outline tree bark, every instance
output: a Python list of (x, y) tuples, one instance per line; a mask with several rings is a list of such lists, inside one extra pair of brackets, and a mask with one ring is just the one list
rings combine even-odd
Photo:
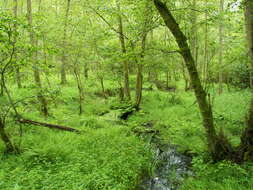
[(224, 10), (224, 0), (220, 0), (220, 13), (221, 17), (220, 15), (219, 28), (219, 64), (218, 62), (219, 66), (219, 77), (218, 75), (219, 81), (219, 89), (218, 91), (220, 95), (223, 91), (223, 75), (222, 71), (223, 59), (223, 43), (224, 33), (223, 20), (224, 16), (223, 18)]
[[(143, 27), (143, 31), (141, 45), (141, 49), (140, 62), (137, 63), (137, 72), (136, 89), (136, 100), (135, 105), (137, 110), (138, 110), (142, 99), (142, 94), (143, 80), (143, 76), (142, 72), (143, 68), (143, 63), (145, 55), (146, 45), (147, 32), (146, 31), (147, 20), (143, 21), (145, 22)], [(149, 6), (145, 7), (148, 8), (148, 7)], [(146, 11), (148, 11), (147, 9)]]
[[(34, 77), (35, 83), (38, 89), (38, 93), (37, 96), (39, 101), (41, 105), (41, 110), (44, 115), (47, 116), (48, 114), (47, 102), (45, 98), (42, 93), (42, 87), (39, 70), (37, 65), (38, 59), (38, 54), (37, 50), (34, 50), (34, 52), (32, 52), (32, 59), (33, 65)], [(36, 40), (35, 35), (32, 28), (33, 24), (32, 15), (32, 4), (31, 0), (27, 0), (27, 16), (28, 22), (31, 28), (30, 33), (30, 40), (31, 44), (33, 47), (37, 47), (37, 45), (38, 41)]]
[[(118, 22), (119, 26), (118, 30), (120, 43), (121, 44), (121, 48), (123, 55), (126, 55), (126, 52), (125, 39), (123, 31), (123, 24), (121, 14), (120, 12), (121, 10), (119, 1), (117, 1), (117, 5), (119, 13), (118, 14)], [(123, 64), (124, 72), (124, 93), (127, 100), (131, 100), (131, 97), (129, 83), (129, 68), (127, 60), (125, 60), (127, 58), (124, 58)]]
[(89, 72), (88, 65), (87, 62), (84, 66), (84, 72), (83, 70), (84, 74), (85, 79), (88, 79), (89, 77)]
[(37, 126), (41, 126), (54, 129), (62, 130), (72, 132), (80, 132), (79, 130), (69, 127), (63, 126), (52, 124), (51, 124), (40, 122), (35, 121), (26, 119), (19, 119), (18, 122), (26, 124), (36, 125)]
[(5, 76), (1, 75), (0, 76), (0, 97), (3, 96), (4, 96), (4, 78), (3, 77)]
[(142, 95), (142, 88), (143, 80), (142, 69), (143, 65), (142, 67), (141, 63), (138, 63), (137, 68), (137, 73), (136, 88), (136, 100), (135, 104), (137, 109), (139, 109), (140, 103), (141, 103)]
[(99, 76), (100, 83), (103, 95), (105, 99), (107, 98), (104, 85), (104, 80), (103, 76)]
[(202, 117), (203, 125), (205, 129), (206, 133), (208, 149), (209, 152), (215, 161), (216, 160), (223, 159), (224, 153), (228, 151), (224, 145), (220, 142), (214, 126), (212, 108), (207, 99), (207, 95), (205, 91), (202, 86), (196, 67), (195, 62), (192, 56), (191, 52), (187, 43), (187, 39), (181, 30), (175, 19), (169, 10), (166, 5), (159, 0), (154, 0), (155, 5), (157, 9), (164, 21), (166, 25), (174, 36), (179, 47), (181, 52), (180, 52), (184, 60), (190, 76), (191, 81), (199, 107)]
[(84, 112), (83, 108), (84, 96), (84, 92), (81, 78), (80, 74), (78, 69), (79, 69), (77, 65), (74, 65), (74, 74), (77, 84), (79, 95), (79, 115), (83, 114), (83, 110)]
[(193, 1), (192, 4), (192, 10), (193, 8), (191, 15), (191, 28), (190, 43), (191, 51), (194, 59), (197, 65), (197, 50), (196, 52), (197, 46), (196, 48), (197, 44), (197, 24), (196, 20), (197, 22), (196, 7), (196, 0), (191, 0)]
[(6, 134), (4, 121), (0, 118), (0, 136), (5, 145), (5, 152), (8, 153), (14, 153), (16, 151), (15, 148), (7, 134)]
[(137, 71), (136, 90), (136, 100), (135, 105), (137, 110), (138, 110), (141, 103), (142, 97), (143, 78), (143, 73), (142, 75), (143, 69), (143, 64), (145, 56), (146, 47), (146, 43), (148, 31), (147, 28), (148, 24), (151, 19), (150, 15), (152, 15), (150, 12), (150, 10), (152, 10), (150, 6), (149, 0), (146, 0), (145, 3), (144, 11), (145, 15), (144, 16), (144, 20), (142, 26), (141, 46), (140, 61), (139, 63), (137, 60)]
[[(16, 79), (18, 88), (22, 88), (21, 77), (20, 73), (20, 69), (19, 65), (16, 65)], [(13, 10), (14, 18), (17, 19), (18, 2), (17, 0), (13, 0), (14, 6), (13, 5)], [(17, 62), (17, 55), (15, 50), (14, 57), (15, 62)], [(17, 31), (17, 26), (18, 25), (14, 24), (14, 31)], [(14, 35), (14, 43), (16, 43), (16, 35)]]
[[(247, 126), (244, 132), (241, 137), (241, 151), (242, 155), (241, 155), (243, 160), (252, 161), (253, 161), (253, 93), (248, 113), (247, 120)], [(246, 0), (245, 3), (245, 17), (246, 25), (247, 39), (249, 51), (250, 58), (251, 68), (253, 68), (253, 4), (252, 0)]]
[(61, 74), (61, 84), (63, 85), (67, 84), (66, 70), (67, 62), (67, 57), (66, 53), (67, 47), (66, 48), (67, 44), (67, 32), (68, 22), (70, 7), (70, 0), (67, 0), (67, 5), (65, 19), (64, 23), (63, 40), (63, 48), (62, 57)]
[(203, 75), (202, 75), (204, 83), (208, 82), (207, 81), (208, 75), (208, 22), (207, 24), (208, 20), (208, 15), (207, 8), (208, 0), (205, 0), (205, 9), (206, 7), (205, 14), (205, 30), (204, 28), (205, 34), (205, 39), (204, 52), (204, 56), (203, 71)]

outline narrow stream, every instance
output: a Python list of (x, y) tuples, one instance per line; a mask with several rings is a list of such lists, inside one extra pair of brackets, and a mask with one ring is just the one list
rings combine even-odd
[[(139, 190), (178, 190), (183, 181), (186, 176), (192, 175), (192, 172), (188, 169), (191, 162), (191, 158), (183, 155), (178, 152), (175, 146), (167, 145), (161, 149), (156, 147), (155, 159), (154, 157), (155, 170), (153, 173), (152, 177), (148, 177), (144, 178), (142, 183), (139, 188)], [(110, 112), (103, 115), (102, 118), (107, 121), (120, 121), (119, 118), (120, 111), (115, 110)], [(154, 142), (152, 143), (159, 146), (159, 142)], [(151, 140), (155, 137), (151, 135)]]
[(143, 184), (141, 184), (140, 190), (178, 190), (184, 178), (189, 175), (192, 175), (191, 171), (188, 168), (189, 165), (191, 160), (190, 158), (185, 156), (178, 153), (175, 147), (171, 146), (168, 146), (162, 151), (158, 149), (157, 148), (155, 161), (157, 162), (157, 166), (154, 172), (153, 176), (145, 179), (144, 180)]

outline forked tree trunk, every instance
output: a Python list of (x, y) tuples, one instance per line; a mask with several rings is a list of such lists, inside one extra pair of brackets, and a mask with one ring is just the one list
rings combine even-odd
[[(47, 102), (45, 98), (42, 93), (42, 87), (39, 70), (37, 65), (38, 61), (38, 53), (36, 49), (35, 52), (32, 52), (32, 60), (33, 64), (34, 76), (35, 83), (38, 89), (38, 93), (37, 96), (39, 101), (41, 105), (41, 110), (44, 115), (47, 116), (48, 114)], [(31, 28), (30, 33), (30, 37), (31, 45), (34, 47), (36, 47), (38, 42), (35, 37), (35, 35), (32, 29), (33, 22), (32, 21), (32, 4), (31, 0), (27, 0), (27, 16), (28, 22)]]
[(155, 5), (157, 9), (164, 21), (166, 25), (174, 36), (179, 47), (181, 52), (181, 54), (184, 60), (190, 76), (192, 86), (194, 90), (202, 117), (203, 125), (205, 129), (206, 133), (207, 143), (209, 152), (212, 156), (214, 160), (218, 160), (223, 159), (224, 155), (229, 151), (226, 145), (223, 145), (219, 139), (214, 126), (212, 108), (207, 99), (207, 95), (205, 91), (202, 86), (196, 67), (195, 62), (192, 56), (191, 52), (187, 43), (187, 39), (179, 27), (175, 19), (166, 5), (159, 0), (154, 0)]

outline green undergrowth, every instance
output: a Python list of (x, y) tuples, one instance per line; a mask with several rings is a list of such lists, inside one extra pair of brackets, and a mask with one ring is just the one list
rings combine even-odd
[[(144, 124), (148, 122), (152, 123), (152, 129), (158, 130), (162, 141), (176, 145), (179, 151), (185, 154), (193, 156), (192, 166), (190, 167), (194, 174), (192, 177), (187, 178), (181, 188), (184, 190), (240, 190), (253, 189), (253, 165), (249, 163), (241, 165), (234, 164), (226, 161), (217, 163), (211, 163), (209, 158), (206, 154), (206, 142), (204, 130), (201, 122), (201, 118), (196, 101), (192, 92), (168, 93), (155, 91), (146, 93), (145, 94), (143, 101), (142, 111), (136, 114), (129, 119), (137, 130), (140, 125), (146, 126), (143, 128), (150, 131), (150, 128)], [(234, 91), (226, 92), (212, 100), (213, 104), (214, 117), (215, 125), (218, 131), (222, 130), (226, 135), (232, 144), (236, 147), (240, 142), (240, 137), (245, 125), (245, 120), (250, 100), (250, 91), (246, 90), (242, 91)]]
[[(202, 126), (201, 117), (193, 92), (185, 92), (181, 91), (177, 93), (169, 92), (152, 91), (150, 92), (145, 92), (143, 100), (142, 110), (129, 118), (129, 122), (134, 125), (138, 126), (146, 122), (152, 122), (155, 129), (159, 130), (162, 138), (165, 142), (169, 142), (176, 145), (180, 145), (179, 149), (183, 152), (189, 150), (194, 153), (201, 153), (206, 151), (205, 138), (204, 130)], [(213, 101), (213, 108), (215, 125), (218, 131), (223, 130), (233, 145), (238, 145), (240, 141), (240, 136), (245, 126), (245, 119), (250, 99), (250, 92), (246, 90), (238, 92), (236, 91), (228, 92), (216, 97)]]
[(204, 162), (202, 157), (197, 157), (192, 160), (193, 166), (193, 171), (195, 172), (195, 176), (187, 178), (181, 188), (183, 190), (246, 190), (253, 189), (253, 163), (246, 163), (242, 165), (238, 165), (227, 161), (223, 161), (218, 163), (208, 163)]
[(3, 154), (4, 146), (0, 141), (0, 150), (1, 154), (0, 161), (0, 189), (9, 190), (46, 189), (50, 190), (54, 189), (95, 190), (133, 190), (138, 186), (141, 180), (141, 176), (149, 170), (152, 158), (152, 152), (147, 143), (133, 134), (130, 129), (124, 125), (110, 122), (110, 120), (116, 120), (113, 115), (104, 116), (111, 108), (113, 102), (118, 101), (116, 97), (106, 99), (98, 97), (94, 94), (99, 87), (91, 89), (87, 85), (85, 94), (84, 111), (82, 115), (78, 115), (78, 92), (72, 80), (69, 84), (53, 94), (47, 96), (50, 105), (49, 110), (50, 114), (47, 119), (40, 115), (37, 99), (33, 95), (36, 91), (31, 84), (26, 84), (26, 87), (22, 89), (11, 88), (12, 94), (14, 100), (23, 100), (17, 107), (18, 111), (27, 119), (66, 126), (78, 129), (82, 132), (79, 134), (50, 129), (39, 126), (22, 125), (22, 137), (19, 136), (19, 125), (11, 120), (8, 120), (7, 130), (15, 144), (21, 143), (22, 154), (18, 155), (11, 155), (7, 156)]
[[(252, 189), (253, 169), (251, 164), (238, 165), (227, 162), (222, 162), (215, 164), (208, 162), (208, 156), (203, 156), (206, 151), (205, 136), (198, 107), (193, 92), (184, 92), (181, 88), (175, 93), (155, 90), (151, 91), (143, 90), (143, 96), (141, 110), (132, 114), (127, 121), (119, 121), (118, 117), (122, 112), (132, 108), (130, 103), (120, 103), (117, 96), (105, 98), (96, 95), (101, 89), (98, 83), (93, 80), (85, 81), (85, 92), (84, 111), (83, 115), (78, 115), (78, 91), (73, 81), (60, 89), (58, 84), (50, 84), (53, 91), (48, 88), (47, 98), (49, 102), (49, 109), (50, 115), (47, 119), (40, 115), (38, 103), (35, 95), (37, 90), (29, 83), (22, 89), (17, 89), (14, 85), (10, 88), (14, 100), (22, 100), (17, 106), (18, 111), (26, 118), (38, 121), (68, 126), (81, 130), (80, 134), (59, 131), (36, 126), (22, 125), (22, 138), (19, 137), (19, 125), (8, 119), (7, 130), (16, 144), (21, 143), (22, 155), (2, 156), (0, 168), (0, 189), (9, 190), (43, 189), (108, 190), (134, 190), (141, 181), (141, 176), (153, 170), (152, 159), (153, 155), (149, 144), (152, 134), (143, 139), (141, 134), (156, 132), (160, 143), (177, 145), (179, 151), (193, 156), (192, 168), (194, 175), (186, 179), (182, 186), (183, 190), (192, 189), (207, 190), (230, 190)], [(234, 147), (240, 143), (240, 135), (245, 126), (244, 123), (251, 92), (247, 90), (233, 90), (212, 98), (215, 124), (218, 131), (222, 129)], [(113, 89), (115, 83), (105, 81), (106, 88)], [(3, 145), (0, 141), (0, 152), (3, 152)], [(151, 84), (145, 84), (148, 88)]]
[(133, 189), (138, 185), (141, 175), (149, 166), (150, 160), (152, 156), (147, 146), (139, 139), (131, 134), (126, 128), (120, 126), (116, 127), (111, 127), (94, 130), (95, 129), (88, 129), (82, 134), (75, 134), (60, 132), (48, 131), (48, 129), (37, 129), (36, 132), (28, 132), (23, 137), (22, 147), (24, 152), (19, 156), (10, 156), (1, 158), (0, 182), (0, 189), (10, 190), (17, 189), (62, 189), (103, 190), (124, 190)]

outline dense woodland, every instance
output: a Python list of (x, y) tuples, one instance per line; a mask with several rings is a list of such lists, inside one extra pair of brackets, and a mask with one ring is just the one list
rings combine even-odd
[[(243, 190), (253, 189), (253, 99), (252, 93), (253, 83), (252, 69), (253, 65), (253, 0), (245, 0), (93, 0), (1, 0), (0, 5), (0, 189), (7, 190), (49, 189), (84, 190), (166, 190), (170, 189), (197, 190)], [(176, 154), (191, 160), (186, 166), (188, 173), (182, 176), (178, 165), (164, 173), (161, 187), (157, 186), (165, 160), (160, 160), (162, 154), (167, 151), (169, 146), (176, 150)], [(146, 179), (152, 179), (150, 187), (142, 187)]]

